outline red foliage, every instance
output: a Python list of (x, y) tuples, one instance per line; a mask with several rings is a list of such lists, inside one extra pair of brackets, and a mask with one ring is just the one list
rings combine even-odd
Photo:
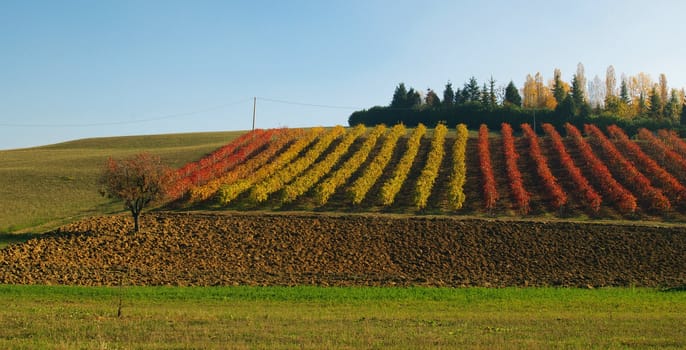
[(593, 176), (597, 179), (600, 184), (602, 191), (617, 204), (620, 211), (627, 213), (635, 212), (637, 206), (635, 197), (625, 188), (618, 182), (614, 178), (609, 170), (604, 164), (593, 152), (589, 144), (584, 139), (579, 130), (567, 122), (565, 126), (567, 133), (572, 139), (581, 153), (584, 160), (587, 164)]
[(658, 134), (663, 140), (670, 148), (678, 153), (683, 157), (686, 157), (686, 142), (679, 137), (675, 131), (662, 129), (658, 130)]
[(485, 206), (486, 209), (490, 210), (494, 209), (498, 198), (498, 193), (497, 191), (491, 163), (490, 154), (488, 135), (488, 129), (486, 125), (482, 124), (479, 130), (478, 151), (479, 149), (480, 167), (483, 178), (483, 190)]
[(638, 138), (647, 142), (650, 149), (657, 154), (660, 159), (664, 159), (665, 162), (675, 170), (682, 180), (686, 177), (686, 160), (676, 152), (670, 149), (650, 131), (644, 128), (640, 128), (638, 134)]
[(599, 128), (594, 125), (586, 124), (584, 127), (585, 133), (590, 136), (598, 142), (609, 163), (616, 171), (617, 176), (621, 178), (627, 186), (631, 187), (637, 195), (645, 201), (651, 209), (664, 210), (671, 208), (671, 204), (661, 191), (652, 186), (650, 180), (646, 177), (628, 160), (622, 155), (614, 145), (603, 133)]
[(551, 124), (545, 122), (542, 126), (547, 135), (551, 138), (552, 144), (559, 155), (559, 158), (562, 165), (567, 171), (571, 178), (578, 192), (583, 197), (584, 201), (591, 210), (596, 213), (599, 211), (602, 200), (601, 196), (596, 192), (582, 173), (580, 169), (575, 165), (570, 155), (569, 155), (559, 134)]
[(197, 161), (188, 163), (176, 171), (177, 178), (181, 179), (182, 178), (192, 176), (193, 173), (211, 165), (232, 153), (239, 147), (243, 145), (258, 135), (264, 132), (263, 128), (255, 130), (244, 134), (237, 138)]
[(537, 172), (543, 182), (548, 194), (552, 200), (552, 206), (556, 209), (558, 209), (566, 204), (568, 199), (566, 194), (555, 178), (550, 170), (547, 160), (542, 153), (539, 142), (538, 137), (529, 124), (522, 124), (521, 126), (523, 131), (529, 142), (529, 150), (530, 156), (535, 160)]
[(507, 172), (510, 182), (510, 187), (514, 197), (516, 206), (523, 214), (528, 213), (530, 196), (523, 185), (521, 174), (517, 166), (517, 160), (519, 157), (515, 148), (514, 139), (511, 126), (507, 123), (502, 123), (501, 126), (504, 154), (506, 163)]
[(630, 140), (623, 130), (615, 125), (608, 126), (608, 133), (615, 139), (617, 143), (623, 150), (627, 154), (633, 158), (633, 160), (639, 164), (644, 172), (648, 174), (659, 183), (661, 184), (662, 188), (672, 195), (678, 201), (686, 205), (686, 188), (673, 176), (663, 168), (655, 161), (644, 153), (638, 145)]
[(209, 181), (224, 174), (238, 164), (243, 162), (273, 139), (273, 137), (281, 135), (285, 129), (271, 129), (267, 130), (257, 129), (256, 130), (245, 134), (198, 161), (190, 163), (177, 170), (176, 175), (176, 179), (170, 192), (170, 197), (174, 199), (178, 198), (188, 191), (191, 187), (203, 185)]

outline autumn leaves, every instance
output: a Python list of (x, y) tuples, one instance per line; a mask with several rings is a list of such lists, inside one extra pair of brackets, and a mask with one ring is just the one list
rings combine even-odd
[[(656, 135), (646, 130), (639, 130), (638, 141), (629, 139), (622, 129), (612, 125), (605, 131), (587, 124), (582, 132), (570, 124), (564, 125), (565, 138), (550, 124), (542, 124), (543, 135), (538, 135), (529, 124), (520, 124), (521, 134), (516, 135), (510, 124), (503, 123), (499, 132), (492, 133), (482, 124), (477, 137), (470, 138), (466, 125), (457, 125), (454, 131), (441, 124), (432, 130), (420, 125), (408, 131), (402, 124), (389, 128), (383, 125), (374, 127), (290, 129), (258, 130), (248, 133), (204, 158), (177, 170), (174, 198), (188, 205), (204, 202), (222, 206), (238, 202), (250, 202), (253, 207), (268, 200), (270, 204), (306, 203), (311, 207), (323, 207), (334, 198), (334, 207), (345, 206), (356, 208), (411, 207), (415, 210), (438, 210), (442, 212), (483, 211), (494, 214), (512, 211), (522, 215), (535, 211), (564, 211), (571, 206), (593, 214), (600, 214), (601, 204), (627, 215), (639, 210), (666, 211), (675, 205), (686, 206), (686, 189), (681, 183), (686, 177), (686, 143), (672, 133), (661, 131)], [(476, 143), (473, 154), (466, 153), (470, 142)]]

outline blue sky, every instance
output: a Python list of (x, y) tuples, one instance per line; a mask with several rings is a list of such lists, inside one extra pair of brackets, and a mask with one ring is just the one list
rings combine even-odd
[[(257, 128), (346, 124), (352, 109), (322, 107), (331, 106), (360, 108), (389, 104), (394, 88), (400, 82), (423, 91), (431, 87), (440, 94), (447, 80), (459, 87), (473, 74), (481, 83), (493, 76), (501, 86), (512, 80), (520, 89), (527, 74), (540, 71), (548, 80), (556, 67), (562, 70), (564, 80), (570, 80), (578, 62), (583, 62), (588, 81), (596, 74), (603, 78), (608, 65), (613, 64), (618, 74), (649, 73), (655, 81), (660, 73), (666, 73), (670, 87), (686, 87), (686, 46), (682, 44), (686, 29), (682, 22), (686, 1), (524, 1), (272, 1), (173, 1), (169, 0), (65, 1), (1, 0), (0, 5), (0, 149), (26, 147), (88, 137), (250, 129), (252, 121), (252, 98), (257, 95)], [(310, 104), (287, 104), (273, 100)]]

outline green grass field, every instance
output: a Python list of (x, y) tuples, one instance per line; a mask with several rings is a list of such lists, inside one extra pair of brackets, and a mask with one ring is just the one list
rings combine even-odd
[(0, 151), (0, 235), (0, 241), (12, 240), (8, 233), (21, 232), (38, 233), (85, 216), (95, 215), (123, 210), (122, 205), (103, 198), (98, 194), (97, 178), (108, 157), (120, 158), (144, 151), (159, 155), (163, 161), (171, 166), (176, 167), (197, 159), (239, 136), (242, 132), (217, 132), (151, 136), (119, 137), (80, 140), (42, 147), (16, 150)]
[[(175, 288), (167, 287), (147, 287), (99, 288), (40, 286), (0, 286), (0, 296), (4, 306), (0, 318), (0, 348), (26, 349), (45, 348), (153, 349), (220, 348), (252, 349), (331, 348), (341, 349), (376, 348), (418, 349), (423, 348), (525, 348), (529, 349), (568, 348), (686, 348), (686, 293), (660, 291), (649, 289), (607, 289), (591, 290), (540, 288), (518, 289), (368, 288), (264, 287)], [(116, 317), (121, 296), (121, 317)]]

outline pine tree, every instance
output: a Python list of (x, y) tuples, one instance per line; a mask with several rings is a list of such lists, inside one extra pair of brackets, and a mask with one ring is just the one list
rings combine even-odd
[(623, 79), (620, 86), (620, 98), (624, 104), (628, 106), (629, 105), (631, 104), (631, 98), (629, 94), (628, 87), (627, 83), (625, 79)]
[(439, 106), (440, 106), (441, 102), (437, 94), (431, 89), (427, 89), (427, 93), (425, 99), (425, 103), (428, 108), (435, 108)]
[(481, 97), (481, 93), (479, 87), (478, 82), (475, 77), (472, 76), (469, 80), (469, 82), (465, 84), (462, 93), (464, 98), (464, 102), (480, 102)]
[(645, 96), (643, 92), (640, 92), (637, 107), (637, 115), (641, 116), (646, 114), (648, 110), (648, 108)]
[(562, 117), (566, 118), (570, 118), (577, 115), (579, 113), (575, 102), (572, 96), (569, 93), (563, 100), (562, 102), (558, 104), (555, 110), (556, 114)]
[(571, 95), (572, 98), (574, 102), (577, 106), (579, 106), (585, 102), (584, 94), (584, 90), (582, 88), (580, 80), (578, 79), (576, 75), (574, 75), (572, 80)]
[(486, 83), (484, 83), (480, 94), (480, 101), (483, 107), (489, 107), (489, 96), (488, 89)]
[(496, 90), (495, 86), (496, 82), (493, 78), (492, 75), (489, 81), (489, 92), (488, 90), (489, 98), (489, 108), (493, 109), (497, 107), (497, 101)]
[(677, 121), (680, 113), (679, 108), (681, 104), (678, 93), (676, 89), (672, 89), (671, 92), (670, 97), (668, 101), (664, 107), (664, 117), (672, 121)]
[(522, 103), (522, 99), (520, 94), (518, 90), (514, 84), (513, 81), (510, 81), (505, 90), (505, 96), (504, 105), (514, 105), (520, 107)]
[(412, 88), (409, 88), (411, 89), (407, 92), (406, 99), (406, 104), (405, 108), (413, 108), (421, 105), (421, 101), (422, 102), (420, 93)]
[(553, 95), (558, 104), (562, 102), (565, 98), (567, 94), (567, 93), (564, 88), (564, 85), (561, 78), (561, 74), (560, 70), (556, 68), (554, 72), (553, 89)]
[(444, 106), (452, 106), (455, 102), (455, 93), (450, 82), (448, 82), (445, 86), (445, 88), (443, 94), (443, 101), (442, 101)]
[(397, 108), (403, 108), (407, 107), (407, 97), (408, 93), (404, 84), (405, 83), (400, 83), (396, 88), (394, 92), (390, 107)]
[(465, 103), (464, 91), (458, 88), (455, 92), (454, 101), (454, 105), (461, 105)]
[(660, 92), (655, 85), (650, 92), (650, 106), (648, 106), (648, 113), (651, 118), (656, 119), (662, 119), (663, 115), (663, 104)]

